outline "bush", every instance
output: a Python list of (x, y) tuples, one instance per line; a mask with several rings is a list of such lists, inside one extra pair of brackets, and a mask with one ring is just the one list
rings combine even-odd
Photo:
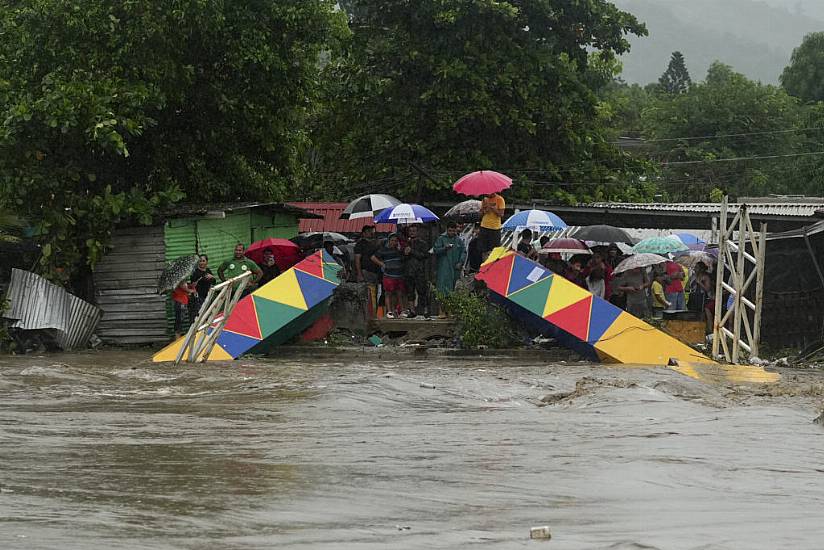
[(458, 332), (462, 348), (476, 349), (483, 346), (491, 348), (504, 348), (511, 347), (517, 340), (510, 318), (501, 309), (490, 303), (485, 295), (467, 290), (461, 289), (441, 298), (441, 304), (448, 315), (456, 317), (458, 324)]

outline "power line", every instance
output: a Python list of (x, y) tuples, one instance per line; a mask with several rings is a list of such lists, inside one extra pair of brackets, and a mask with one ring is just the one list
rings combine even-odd
[(689, 165), (713, 163), (728, 162), (737, 162), (755, 160), (765, 160), (783, 158), (794, 158), (798, 157), (823, 155), (824, 151), (818, 151), (814, 152), (809, 152), (788, 154), (745, 157), (739, 157), (715, 159), (711, 159), (688, 161), (681, 161), (667, 162), (661, 163), (665, 166), (682, 165)]
[[(652, 143), (676, 141), (704, 140), (707, 139), (719, 139), (739, 137), (793, 133), (811, 131), (819, 131), (824, 130), (824, 127), (810, 127), (804, 128), (764, 131), (728, 134), (719, 134), (699, 136), (680, 137), (651, 139), (640, 139), (645, 143)], [(622, 143), (621, 141), (612, 141), (608, 144), (617, 145)]]

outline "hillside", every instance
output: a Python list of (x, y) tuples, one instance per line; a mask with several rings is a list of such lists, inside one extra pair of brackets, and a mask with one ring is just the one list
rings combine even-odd
[(776, 83), (781, 72), (788, 62), (792, 51), (809, 32), (824, 30), (824, 2), (817, 0), (788, 1), (772, 0), (612, 0), (621, 8), (634, 14), (647, 25), (649, 36), (644, 38), (631, 37), (632, 51), (622, 58), (624, 69), (623, 77), (626, 81), (645, 84), (656, 80), (665, 69), (672, 51), (679, 50), (684, 54), (693, 80), (703, 79), (710, 64), (717, 59), (752, 78), (769, 83)]

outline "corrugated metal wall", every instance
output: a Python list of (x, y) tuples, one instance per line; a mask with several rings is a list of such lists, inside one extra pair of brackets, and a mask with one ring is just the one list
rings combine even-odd
[(164, 241), (164, 228), (159, 226), (118, 229), (112, 239), (112, 248), (95, 268), (94, 278), (97, 303), (103, 311), (103, 317), (98, 328), (98, 335), (106, 344), (143, 344), (164, 342), (168, 340), (166, 324), (165, 297), (156, 295), (157, 280), (165, 264), (166, 256)]
[(239, 242), (247, 246), (250, 244), (251, 235), (250, 224), (250, 214), (248, 210), (237, 213), (228, 213), (224, 219), (213, 219), (205, 218), (197, 220), (197, 235), (198, 253), (208, 254), (212, 268), (216, 275), (216, 270), (222, 262), (232, 257), (234, 246)]
[(288, 239), (297, 235), (299, 220), (295, 215), (288, 213), (277, 213), (273, 214), (257, 211), (252, 211), (251, 216), (251, 231), (252, 229), (251, 241), (257, 241), (266, 238), (283, 238)]
[[(181, 219), (172, 219), (167, 222), (165, 226), (165, 260), (170, 261), (184, 255), (198, 253), (197, 246), (197, 223), (195, 218), (183, 218)], [(174, 333), (174, 313), (172, 300), (167, 296), (165, 304), (166, 332), (167, 337), (171, 337)]]

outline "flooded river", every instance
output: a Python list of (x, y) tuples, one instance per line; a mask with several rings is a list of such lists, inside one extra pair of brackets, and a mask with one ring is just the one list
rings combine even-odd
[[(153, 366), (144, 352), (104, 352), (87, 354), (0, 358), (0, 549), (259, 549), (266, 548), (379, 549), (391, 548), (720, 549), (824, 548), (824, 426), (814, 423), (824, 395), (819, 373), (785, 371), (780, 383), (768, 387), (702, 383), (667, 369), (606, 368), (578, 363), (548, 365), (522, 359), (381, 359), (367, 354), (310, 360), (305, 358), (238, 361), (234, 364), (187, 367)], [(548, 524), (552, 541), (529, 541), (529, 528)]]

